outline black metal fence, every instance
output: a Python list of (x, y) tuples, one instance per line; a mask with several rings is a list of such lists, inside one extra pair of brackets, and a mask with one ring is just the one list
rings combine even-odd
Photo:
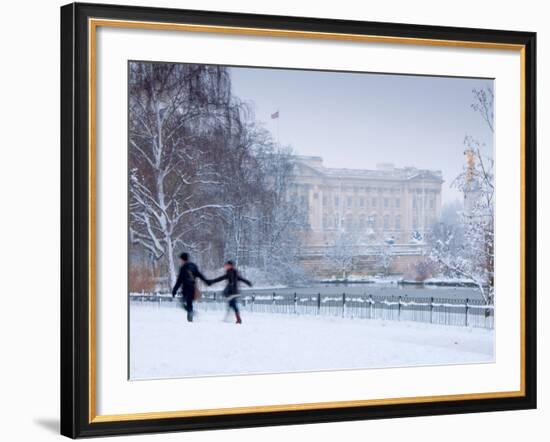
[[(308, 295), (300, 294), (259, 293), (248, 292), (241, 295), (239, 301), (242, 309), (249, 312), (274, 313), (298, 315), (313, 315), (336, 316), (352, 318), (423, 322), (444, 325), (465, 326), (492, 329), (494, 325), (494, 306), (485, 304), (482, 300), (432, 298), (410, 298), (406, 296), (393, 296), (389, 297), (370, 295), (351, 295), (344, 293), (340, 295), (324, 295), (320, 293)], [(200, 300), (199, 308), (203, 310), (226, 310), (226, 301), (222, 294), (217, 292), (204, 292)], [(144, 294), (131, 294), (131, 301), (144, 302), (169, 303), (177, 305), (171, 296)]]

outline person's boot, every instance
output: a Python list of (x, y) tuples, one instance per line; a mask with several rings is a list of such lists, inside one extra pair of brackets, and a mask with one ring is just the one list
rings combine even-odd
[(193, 322), (193, 312), (191, 311), (187, 311), (187, 318), (188, 322)]
[(242, 324), (242, 319), (241, 321), (240, 313), (238, 312), (235, 313), (236, 319), (236, 324)]

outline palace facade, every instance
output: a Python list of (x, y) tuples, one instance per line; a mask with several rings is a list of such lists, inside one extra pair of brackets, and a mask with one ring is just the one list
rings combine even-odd
[(379, 164), (375, 170), (326, 168), (323, 164), (323, 158), (315, 156), (294, 156), (293, 181), (291, 187), (291, 197), (296, 199), (304, 211), (305, 220), (308, 225), (306, 247), (321, 248), (333, 246), (339, 235), (346, 231), (355, 234), (365, 243), (373, 243), (385, 241), (403, 245), (416, 243), (441, 216), (441, 191), (443, 181), (441, 171), (419, 169), (412, 167), (396, 168), (391, 164)]

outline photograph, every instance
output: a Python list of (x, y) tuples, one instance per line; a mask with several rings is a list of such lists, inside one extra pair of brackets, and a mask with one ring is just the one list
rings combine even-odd
[(211, 376), (245, 375), (494, 363), (496, 298), (494, 275), (495, 189), (495, 83), (493, 78), (218, 65), (142, 60), (128, 60), (128, 377), (130, 381)]

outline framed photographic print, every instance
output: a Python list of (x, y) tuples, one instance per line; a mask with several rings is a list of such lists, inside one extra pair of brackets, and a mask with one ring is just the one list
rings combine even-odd
[(535, 408), (536, 404), (536, 215), (535, 70), (535, 33), (73, 3), (61, 8), (61, 433), (70, 437), (245, 427)]

